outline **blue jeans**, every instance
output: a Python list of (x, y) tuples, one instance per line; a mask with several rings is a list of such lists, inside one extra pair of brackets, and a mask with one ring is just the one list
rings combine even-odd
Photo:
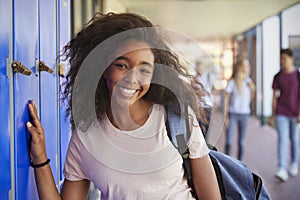
[(291, 141), (291, 163), (298, 163), (298, 135), (297, 118), (295, 117), (289, 117), (281, 115), (276, 115), (276, 127), (278, 134), (278, 167), (281, 168), (286, 168), (287, 166), (287, 154), (289, 138)]
[(226, 130), (226, 138), (225, 153), (229, 155), (231, 154), (231, 149), (233, 141), (235, 128), (238, 126), (238, 159), (241, 160), (242, 160), (244, 153), (244, 148), (245, 138), (247, 130), (248, 124), (249, 114), (241, 114), (229, 113), (229, 122), (228, 126)]

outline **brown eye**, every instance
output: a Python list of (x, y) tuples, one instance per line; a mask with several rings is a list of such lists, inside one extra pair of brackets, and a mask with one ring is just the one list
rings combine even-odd
[(126, 69), (127, 67), (127, 65), (123, 64), (114, 64), (114, 66), (116, 66), (118, 68), (122, 69)]
[(141, 68), (140, 71), (141, 73), (147, 75), (152, 73), (148, 70), (144, 68)]

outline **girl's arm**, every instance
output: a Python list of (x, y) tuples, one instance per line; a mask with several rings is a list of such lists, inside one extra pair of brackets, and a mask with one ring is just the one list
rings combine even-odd
[(191, 165), (191, 169), (193, 180), (194, 187), (198, 198), (202, 200), (220, 200), (221, 196), (216, 176), (213, 166), (210, 159), (209, 155), (206, 155), (206, 156), (199, 158), (194, 159), (190, 159)]
[(78, 200), (87, 199), (90, 185), (90, 181), (86, 180), (76, 181), (70, 181), (66, 179), (65, 178), (61, 193), (61, 197), (62, 196), (64, 200)]
[[(71, 181), (65, 180), (63, 186), (61, 196), (56, 187), (49, 163), (45, 165), (34, 169), (35, 174), (35, 178), (39, 196), (39, 199), (44, 200), (58, 200), (62, 199), (67, 200), (87, 199), (89, 188), (89, 181), (85, 180), (79, 181)], [(38, 117), (37, 110), (35, 104), (31, 100), (28, 106), (30, 114), (32, 118), (32, 123), (27, 121), (27, 127), (31, 135), (30, 153), (31, 163), (36, 164), (44, 163), (48, 158), (46, 152), (44, 132), (43, 128)]]
[(255, 94), (256, 87), (252, 80), (250, 78), (250, 80), (247, 84), (247, 85), (250, 89), (251, 92), (250, 101), (254, 98)]
[(205, 200), (217, 200), (221, 199), (221, 196), (215, 171), (208, 153), (209, 153), (209, 149), (204, 138), (195, 116), (194, 111), (189, 112), (189, 122), (191, 135), (189, 140), (187, 144), (189, 149), (189, 153), (190, 166), (193, 184), (197, 195), (198, 199)]
[(46, 165), (46, 166), (39, 168), (37, 168), (33, 171), (35, 171), (35, 178), (38, 191), (39, 195), (39, 199), (44, 200), (54, 200), (58, 199), (58, 200), (62, 199), (67, 200), (80, 200), (87, 199), (90, 183), (88, 180), (74, 181), (70, 181), (65, 179), (63, 185), (61, 193), (61, 195), (59, 194), (54, 182), (50, 165)]

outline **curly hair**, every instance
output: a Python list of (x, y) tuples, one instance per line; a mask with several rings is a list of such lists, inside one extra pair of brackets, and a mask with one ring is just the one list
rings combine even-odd
[[(155, 61), (154, 71), (151, 85), (149, 90), (143, 98), (145, 100), (156, 104), (160, 104), (166, 106), (175, 104), (177, 108), (182, 103), (189, 105), (194, 111), (197, 117), (206, 123), (206, 117), (204, 111), (199, 105), (198, 101), (202, 99), (201, 94), (195, 93), (190, 83), (193, 81), (194, 77), (189, 75), (184, 69), (177, 56), (172, 52), (163, 39), (164, 37), (155, 30), (147, 31), (138, 28), (154, 28), (155, 26), (149, 21), (143, 17), (132, 13), (125, 13), (119, 14), (109, 13), (105, 15), (96, 13), (86, 26), (63, 48), (63, 52), (65, 59), (69, 59), (70, 65), (70, 69), (66, 78), (65, 87), (62, 98), (68, 102), (67, 112), (67, 116), (70, 115), (71, 124), (74, 129), (75, 125), (74, 123), (73, 98), (74, 84), (80, 68), (84, 60), (95, 47), (109, 38), (126, 31), (135, 30), (133, 34), (128, 34), (125, 39), (132, 39), (145, 42), (151, 47), (156, 47), (151, 49), (154, 55)], [(108, 90), (106, 83), (103, 76), (101, 76), (97, 86), (95, 96), (92, 103), (87, 100), (87, 96), (85, 92), (89, 90), (88, 86), (81, 91), (77, 104), (84, 106), (84, 109), (80, 109), (79, 113), (81, 121), (81, 128), (85, 129), (88, 128), (94, 119), (90, 116), (89, 111), (92, 110), (96, 113), (96, 117), (101, 119), (107, 111), (110, 105)], [(110, 55), (120, 44), (124, 43), (124, 38), (112, 42), (106, 50), (106, 55)], [(176, 94), (169, 88), (165, 85), (172, 85), (176, 86)], [(173, 70), (165, 70), (163, 66), (166, 66)], [(108, 65), (99, 67), (105, 68), (111, 63), (105, 63)], [(188, 81), (184, 81), (181, 77), (185, 77)], [(90, 77), (86, 77), (87, 81)]]

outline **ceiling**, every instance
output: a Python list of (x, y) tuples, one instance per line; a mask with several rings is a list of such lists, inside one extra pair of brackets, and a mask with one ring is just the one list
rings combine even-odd
[(299, 2), (300, 0), (119, 0), (127, 8), (129, 12), (134, 12), (142, 15), (148, 18), (155, 24), (178, 31), (198, 40), (213, 39), (223, 39), (232, 37), (233, 35), (237, 35), (260, 23), (265, 19), (269, 17), (277, 14), (281, 11)]

